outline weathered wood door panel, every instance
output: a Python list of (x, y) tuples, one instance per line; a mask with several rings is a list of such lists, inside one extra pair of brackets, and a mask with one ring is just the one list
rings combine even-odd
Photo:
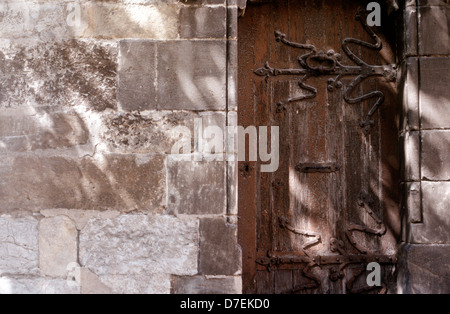
[[(341, 293), (366, 291), (365, 267), (371, 262), (379, 262), (383, 267), (383, 283), (387, 288), (393, 280), (392, 274), (400, 228), (398, 191), (398, 125), (394, 59), (393, 50), (383, 32), (390, 29), (385, 18), (383, 27), (374, 28), (380, 39), (354, 17), (368, 2), (341, 0), (285, 0), (249, 6), (239, 24), (239, 126), (280, 126), (280, 167), (275, 173), (261, 173), (259, 162), (241, 162), (239, 180), (239, 235), (243, 253), (244, 293)], [(383, 41), (383, 49), (378, 49), (375, 44), (377, 40)]]

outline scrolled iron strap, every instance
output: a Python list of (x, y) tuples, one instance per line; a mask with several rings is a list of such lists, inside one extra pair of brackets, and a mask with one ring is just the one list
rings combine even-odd
[(279, 31), (275, 31), (275, 40), (282, 43), (287, 46), (308, 51), (304, 54), (298, 57), (298, 61), (301, 68), (293, 69), (282, 69), (272, 68), (267, 61), (265, 66), (254, 71), (256, 75), (263, 76), (267, 79), (271, 77), (283, 75), (291, 76), (296, 75), (302, 75), (298, 82), (299, 88), (307, 93), (298, 97), (288, 98), (277, 103), (277, 112), (280, 113), (287, 109), (285, 105), (307, 99), (311, 99), (317, 97), (317, 89), (307, 83), (308, 78), (326, 75), (337, 75), (335, 79), (329, 79), (327, 85), (327, 91), (332, 92), (345, 86), (341, 80), (345, 76), (356, 76), (346, 89), (344, 93), (344, 100), (350, 104), (358, 104), (368, 100), (374, 100), (374, 104), (359, 124), (367, 136), (370, 133), (376, 122), (371, 118), (378, 110), (380, 106), (384, 103), (385, 97), (384, 93), (380, 91), (374, 91), (358, 96), (352, 96), (362, 82), (368, 78), (378, 76), (383, 77), (388, 81), (395, 81), (397, 74), (397, 69), (395, 65), (381, 66), (373, 65), (369, 65), (352, 51), (350, 45), (356, 45), (378, 51), (382, 49), (383, 44), (380, 38), (367, 24), (364, 10), (359, 10), (356, 17), (361, 23), (366, 32), (370, 35), (374, 42), (372, 43), (353, 38), (347, 38), (342, 41), (342, 48), (345, 53), (357, 66), (348, 66), (341, 63), (342, 55), (331, 50), (326, 53), (317, 49), (314, 45), (298, 43), (288, 40), (286, 34)]

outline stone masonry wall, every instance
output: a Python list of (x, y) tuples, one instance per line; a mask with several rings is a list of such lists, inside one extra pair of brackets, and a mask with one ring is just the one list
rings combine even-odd
[(3, 0), (0, 6), (0, 293), (241, 293), (241, 255), (237, 240), (236, 168), (234, 163), (211, 161), (187, 162), (170, 156), (171, 149), (180, 138), (179, 127), (187, 127), (194, 134), (194, 118), (201, 118), (203, 126), (216, 125), (223, 127), (236, 123), (237, 20), (238, 10), (236, 0), (82, 0)]
[(402, 94), (403, 112), (401, 136), (404, 150), (403, 183), (404, 198), (403, 205), (404, 210), (403, 243), (400, 254), (399, 275), (399, 292), (408, 293), (450, 293), (450, 162), (450, 87), (450, 2), (446, 0), (407, 0), (405, 4), (404, 17), (404, 41)]

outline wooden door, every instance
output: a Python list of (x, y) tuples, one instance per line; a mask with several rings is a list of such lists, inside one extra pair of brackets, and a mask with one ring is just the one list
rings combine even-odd
[[(394, 29), (384, 15), (381, 27), (367, 27), (365, 12), (367, 2), (348, 0), (281, 0), (249, 5), (239, 24), (239, 126), (280, 126), (280, 167), (274, 174), (260, 172), (260, 162), (241, 162), (239, 178), (239, 240), (243, 250), (243, 280), (245, 293), (328, 293), (385, 292), (393, 287), (395, 280), (396, 247), (399, 239), (400, 227), (398, 191), (398, 127), (395, 55), (390, 36)], [(369, 287), (366, 282), (367, 265), (373, 261), (382, 266), (382, 287)]]

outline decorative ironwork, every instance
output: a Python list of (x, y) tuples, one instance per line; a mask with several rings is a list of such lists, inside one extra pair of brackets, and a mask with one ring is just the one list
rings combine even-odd
[[(322, 235), (316, 232), (295, 228), (286, 217), (278, 217), (279, 228), (307, 238), (304, 243), (300, 252), (290, 253), (268, 252), (257, 258), (256, 263), (270, 272), (275, 269), (300, 269), (296, 267), (302, 265), (302, 274), (312, 282), (296, 287), (290, 292), (298, 292), (304, 290), (320, 288), (322, 280), (312, 272), (315, 267), (322, 268), (328, 266), (330, 274), (328, 278), (332, 281), (337, 281), (345, 278), (345, 270), (351, 267), (354, 272), (352, 277), (347, 280), (346, 285), (347, 293), (359, 293), (379, 289), (379, 293), (386, 293), (386, 287), (372, 287), (354, 288), (355, 284), (358, 278), (365, 273), (365, 265), (374, 262), (387, 265), (394, 265), (398, 262), (396, 255), (382, 255), (373, 253), (356, 240), (355, 233), (362, 233), (368, 236), (380, 238), (386, 234), (386, 226), (373, 209), (375, 202), (366, 191), (361, 191), (357, 204), (358, 208), (366, 212), (372, 219), (377, 227), (371, 228), (363, 224), (348, 223), (344, 230), (346, 239), (330, 239), (330, 255), (322, 255), (312, 256), (310, 249), (322, 243)], [(275, 32), (276, 41), (280, 42), (287, 46), (308, 51), (297, 59), (301, 67), (294, 69), (285, 69), (273, 68), (267, 61), (264, 67), (255, 70), (255, 74), (267, 78), (281, 76), (301, 76), (298, 85), (305, 93), (298, 97), (285, 99), (277, 104), (277, 113), (287, 109), (287, 105), (302, 100), (315, 98), (318, 92), (315, 87), (306, 83), (310, 77), (330, 76), (327, 88), (329, 92), (344, 88), (343, 77), (355, 77), (345, 88), (343, 95), (345, 101), (350, 104), (358, 104), (364, 101), (374, 99), (375, 103), (359, 124), (367, 135), (374, 125), (373, 116), (386, 99), (382, 91), (373, 91), (358, 97), (351, 96), (365, 79), (376, 77), (382, 77), (389, 81), (395, 81), (397, 74), (396, 65), (369, 65), (349, 49), (351, 44), (357, 45), (378, 51), (382, 49), (382, 42), (378, 35), (368, 26), (364, 17), (366, 11), (360, 10), (355, 16), (375, 42), (369, 43), (358, 39), (348, 38), (343, 40), (342, 47), (345, 53), (356, 65), (343, 65), (342, 60), (342, 55), (332, 50), (325, 52), (319, 50), (313, 45), (290, 42), (282, 32)], [(332, 173), (340, 171), (340, 166), (335, 163), (301, 163), (296, 166), (296, 171), (304, 173)], [(273, 188), (280, 188), (283, 184), (279, 180)], [(348, 241), (347, 245), (343, 240)]]
[(336, 172), (340, 170), (340, 166), (334, 163), (301, 163), (296, 166), (296, 170), (303, 173), (332, 173)]
[(365, 30), (366, 30), (376, 43), (370, 43), (354, 38), (343, 39), (342, 48), (346, 54), (355, 64), (354, 66), (345, 65), (341, 63), (342, 59), (342, 55), (331, 50), (326, 53), (317, 49), (314, 45), (310, 45), (292, 42), (287, 39), (285, 34), (278, 31), (275, 34), (276, 41), (280, 42), (288, 46), (309, 51), (298, 58), (301, 68), (293, 69), (284, 69), (272, 68), (267, 61), (264, 67), (255, 70), (255, 74), (268, 78), (272, 76), (302, 76), (298, 83), (300, 88), (306, 92), (306, 94), (298, 97), (290, 98), (282, 101), (277, 104), (277, 111), (280, 112), (286, 109), (286, 105), (295, 102), (307, 99), (311, 99), (317, 97), (317, 88), (307, 84), (307, 80), (312, 77), (325, 76), (336, 76), (329, 79), (327, 89), (331, 92), (344, 87), (343, 78), (350, 76), (357, 76), (353, 80), (346, 88), (344, 95), (344, 100), (350, 104), (357, 104), (370, 99), (375, 99), (375, 104), (360, 123), (361, 127), (367, 135), (374, 125), (373, 116), (385, 100), (385, 96), (383, 92), (379, 91), (373, 91), (361, 96), (353, 97), (352, 94), (363, 81), (372, 77), (383, 77), (389, 81), (395, 81), (397, 76), (397, 65), (370, 65), (357, 56), (350, 48), (350, 44), (354, 44), (378, 51), (382, 49), (382, 42), (378, 35), (366, 24), (365, 11), (361, 10), (356, 14), (356, 19), (360, 21)]
[(283, 217), (279, 217), (279, 223), (281, 228), (284, 228), (295, 234), (302, 235), (307, 237), (311, 237), (315, 238), (303, 245), (303, 250), (305, 250), (320, 243), (321, 239), (321, 235), (320, 234), (315, 232), (302, 230), (295, 228), (289, 224), (287, 220)]
[(379, 255), (367, 252), (369, 251), (356, 241), (353, 235), (354, 232), (361, 232), (373, 236), (382, 237), (386, 232), (386, 227), (371, 208), (374, 203), (367, 193), (362, 191), (358, 202), (358, 206), (365, 209), (378, 225), (377, 229), (369, 228), (366, 226), (354, 224), (349, 224), (346, 229), (346, 235), (347, 239), (353, 248), (361, 254), (353, 254), (345, 249), (345, 245), (344, 241), (334, 238), (330, 239), (330, 251), (338, 255), (314, 256), (310, 256), (307, 250), (321, 243), (322, 238), (320, 234), (315, 232), (298, 229), (289, 224), (288, 220), (283, 217), (279, 217), (279, 227), (298, 235), (302, 235), (313, 239), (305, 243), (302, 247), (302, 251), (297, 254), (287, 254), (268, 252), (266, 256), (262, 256), (257, 259), (256, 263), (267, 268), (269, 272), (284, 265), (306, 265), (303, 269), (303, 275), (313, 281), (313, 283), (296, 287), (291, 292), (298, 292), (304, 290), (317, 288), (321, 286), (321, 279), (312, 273), (312, 269), (316, 267), (331, 266), (329, 277), (331, 281), (335, 281), (345, 278), (344, 270), (350, 266), (359, 265), (361, 269), (356, 272), (347, 282), (346, 286), (348, 293), (360, 293), (376, 289), (380, 289), (379, 294), (386, 291), (386, 287), (372, 287), (354, 288), (354, 284), (357, 278), (365, 272), (364, 264), (375, 262), (382, 264), (389, 264), (393, 265), (397, 263), (397, 257), (394, 255)]
[(379, 255), (374, 254), (366, 255), (349, 254), (344, 251), (344, 255), (314, 256), (285, 255), (268, 252), (266, 256), (262, 256), (257, 259), (257, 264), (266, 267), (269, 272), (284, 265), (306, 265), (302, 270), (304, 277), (311, 279), (313, 283), (301, 285), (293, 288), (290, 292), (294, 293), (306, 290), (319, 288), (321, 285), (321, 280), (312, 272), (313, 268), (318, 267), (331, 266), (329, 277), (331, 281), (337, 281), (346, 277), (344, 271), (348, 266), (360, 266), (352, 277), (347, 281), (346, 286), (348, 292), (353, 293), (360, 293), (371, 290), (380, 289), (379, 294), (385, 291), (385, 286), (377, 287), (370, 287), (354, 288), (355, 281), (365, 272), (365, 264), (375, 262), (386, 265), (392, 265), (397, 263), (397, 256)]
[(353, 236), (353, 232), (362, 232), (371, 235), (381, 237), (386, 234), (386, 228), (383, 222), (375, 213), (371, 208), (374, 202), (369, 196), (367, 192), (363, 191), (360, 196), (358, 203), (359, 207), (364, 208), (376, 223), (378, 227), (378, 229), (369, 228), (365, 226), (355, 224), (351, 224), (347, 227), (346, 236), (354, 248), (363, 254), (367, 254), (368, 250), (357, 243)]

